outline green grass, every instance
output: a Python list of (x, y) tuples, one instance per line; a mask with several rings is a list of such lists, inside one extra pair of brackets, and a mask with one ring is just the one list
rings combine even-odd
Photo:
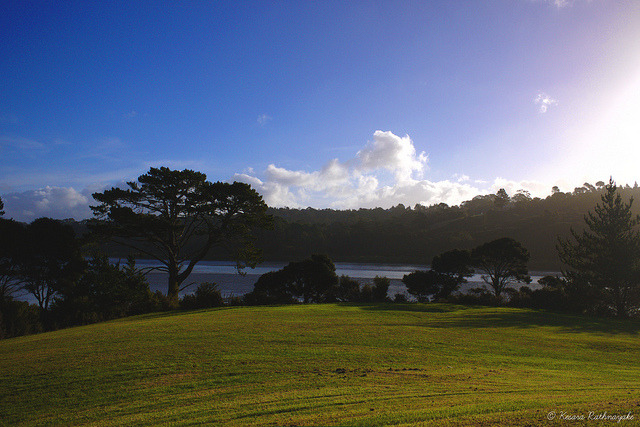
[[(0, 423), (30, 425), (155, 425), (159, 424), (270, 425), (538, 425), (546, 422), (549, 411), (586, 416), (589, 411), (634, 415), (635, 420), (625, 425), (640, 423), (640, 321), (600, 320), (528, 310), (415, 304), (397, 305), (366, 305), (324, 305), (226, 308), (204, 311), (141, 316), (55, 332), (0, 341)], [(556, 425), (579, 423), (555, 419)]]

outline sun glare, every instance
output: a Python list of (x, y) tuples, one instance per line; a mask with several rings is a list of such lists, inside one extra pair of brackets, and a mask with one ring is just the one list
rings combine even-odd
[(580, 154), (574, 158), (575, 172), (575, 178), (591, 180), (602, 180), (611, 176), (618, 182), (622, 184), (632, 184), (638, 179), (637, 174), (640, 169), (640, 66), (638, 72), (629, 83), (623, 85), (608, 107), (604, 109), (600, 118), (591, 125), (585, 124), (586, 131), (574, 142), (575, 152)]

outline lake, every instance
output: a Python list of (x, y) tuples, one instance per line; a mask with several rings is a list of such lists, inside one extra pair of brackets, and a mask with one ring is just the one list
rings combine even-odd
[[(193, 283), (182, 294), (193, 292), (199, 283), (210, 282), (216, 283), (224, 297), (242, 295), (253, 290), (253, 286), (261, 274), (282, 269), (287, 263), (262, 263), (254, 269), (247, 268), (244, 275), (238, 275), (234, 262), (212, 261), (202, 261), (194, 267), (193, 271), (185, 283)], [(404, 275), (415, 271), (428, 269), (428, 265), (401, 264), (403, 265), (387, 264), (344, 263), (335, 262), (337, 276), (346, 275), (362, 284), (371, 284), (376, 276), (383, 276), (391, 279), (388, 294), (392, 299), (395, 294), (400, 293), (409, 296), (404, 285), (401, 280)], [(147, 275), (151, 290), (166, 293), (167, 287), (167, 273), (152, 270)], [(467, 280), (470, 281), (459, 289), (464, 292), (472, 288), (484, 285), (481, 275), (477, 274)], [(528, 286), (534, 289), (538, 288), (537, 280), (546, 275), (560, 273), (535, 271), (531, 273), (532, 283)], [(160, 266), (157, 261), (145, 260), (138, 260), (136, 265), (140, 268)]]
[[(253, 286), (260, 276), (265, 273), (278, 270), (284, 267), (287, 263), (263, 263), (252, 269), (246, 267), (244, 276), (237, 273), (235, 263), (227, 261), (201, 261), (194, 268), (192, 273), (182, 285), (189, 285), (180, 295), (193, 293), (199, 283), (212, 282), (217, 284), (223, 297), (240, 296), (253, 290)], [(387, 295), (392, 298), (398, 293), (406, 295), (409, 300), (413, 299), (407, 292), (406, 288), (401, 280), (404, 275), (415, 271), (428, 269), (427, 265), (401, 264), (403, 265), (388, 264), (345, 263), (335, 262), (337, 276), (347, 275), (361, 284), (371, 284), (376, 276), (386, 277), (390, 279), (390, 286)], [(167, 287), (167, 273), (152, 270), (146, 275), (152, 292), (159, 291), (166, 295)], [(461, 292), (484, 285), (481, 275), (477, 274), (468, 279), (468, 283), (459, 288)], [(540, 288), (536, 281), (546, 275), (555, 275), (560, 273), (552, 272), (531, 271), (532, 283), (528, 286), (533, 289)], [(151, 260), (137, 260), (136, 267), (141, 268), (156, 267), (162, 265), (158, 262)], [(38, 303), (31, 294), (22, 294), (17, 298), (32, 303)], [(114, 264), (118, 259), (110, 259)]]

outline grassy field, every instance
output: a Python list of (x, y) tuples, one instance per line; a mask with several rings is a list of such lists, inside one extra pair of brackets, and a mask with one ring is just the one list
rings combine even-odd
[(640, 321), (597, 320), (528, 310), (415, 304), (397, 305), (374, 304), (370, 305), (324, 305), (228, 308), (194, 312), (151, 315), (0, 341), (0, 422), (13, 425), (155, 425), (159, 424), (268, 425), (371, 425), (598, 425), (604, 422), (572, 421), (562, 418), (604, 414), (635, 416), (633, 421), (621, 421), (621, 425), (640, 425)]

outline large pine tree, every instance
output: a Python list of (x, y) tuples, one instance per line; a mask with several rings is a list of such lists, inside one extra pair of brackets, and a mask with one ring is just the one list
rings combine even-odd
[(587, 227), (581, 234), (571, 229), (572, 239), (559, 240), (558, 251), (561, 259), (569, 268), (565, 275), (597, 300), (591, 302), (592, 306), (603, 306), (614, 310), (618, 317), (627, 317), (637, 306), (640, 287), (640, 236), (636, 228), (640, 221), (640, 216), (632, 214), (633, 198), (628, 203), (624, 203), (616, 185), (611, 178), (604, 190), (600, 204), (596, 205), (594, 212), (589, 212), (584, 218)]
[(101, 205), (91, 207), (100, 220), (93, 224), (94, 231), (110, 236), (114, 242), (134, 250), (141, 255), (158, 261), (162, 264), (155, 269), (168, 273), (168, 288), (167, 295), (172, 306), (177, 306), (179, 292), (183, 289), (182, 284), (191, 273), (196, 264), (206, 256), (212, 248), (219, 246), (227, 248), (237, 261), (239, 269), (246, 264), (253, 266), (258, 261), (258, 252), (253, 244), (253, 229), (270, 224), (270, 216), (266, 215), (267, 206), (260, 195), (246, 183), (207, 182), (205, 174), (190, 170), (177, 171), (162, 167), (154, 168), (134, 181), (127, 183), (128, 189), (114, 188), (92, 195)]

